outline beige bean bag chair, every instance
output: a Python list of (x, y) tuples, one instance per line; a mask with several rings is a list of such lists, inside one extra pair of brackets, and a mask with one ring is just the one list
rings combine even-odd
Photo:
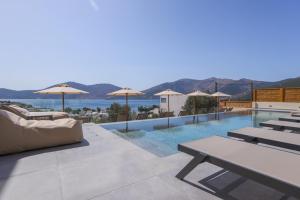
[(0, 108), (9, 111), (25, 119), (29, 120), (34, 119), (39, 120), (44, 119), (51, 120), (55, 120), (59, 119), (68, 118), (69, 117), (67, 113), (63, 112), (30, 112), (27, 110), (16, 105), (4, 105)]
[(52, 121), (48, 120), (26, 120), (8, 111), (4, 110), (0, 110), (0, 155), (19, 152), (36, 149), (81, 142), (83, 138), (82, 127), (80, 122), (70, 118), (61, 119)]

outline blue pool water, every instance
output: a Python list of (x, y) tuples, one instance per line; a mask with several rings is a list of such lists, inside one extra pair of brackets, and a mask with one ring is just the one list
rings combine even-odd
[(255, 111), (245, 113), (231, 114), (221, 114), (220, 120), (215, 120), (215, 114), (205, 115), (199, 115), (198, 118), (199, 122), (197, 123), (196, 119), (194, 120), (193, 116), (173, 118), (169, 118), (169, 129), (168, 126), (168, 118), (161, 119), (137, 121), (128, 122), (128, 132), (125, 132), (126, 123), (113, 123), (100, 125), (103, 127), (110, 130), (115, 134), (159, 156), (165, 156), (173, 154), (177, 152), (177, 145), (181, 143), (208, 137), (214, 135), (227, 136), (228, 131), (249, 126), (254, 127), (258, 127), (260, 122), (272, 119), (277, 119), (282, 116), (286, 116), (288, 113), (277, 112)]

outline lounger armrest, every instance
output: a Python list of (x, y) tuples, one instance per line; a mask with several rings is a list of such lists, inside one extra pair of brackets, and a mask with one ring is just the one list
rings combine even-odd
[(29, 116), (28, 115), (27, 120), (53, 120), (53, 115), (43, 115), (37, 116), (39, 115), (35, 115), (33, 116)]
[(204, 152), (198, 152), (194, 150), (193, 149), (188, 147), (183, 144), (178, 144), (178, 151), (180, 151), (188, 154), (195, 157), (198, 156), (206, 157), (209, 155), (202, 153)]

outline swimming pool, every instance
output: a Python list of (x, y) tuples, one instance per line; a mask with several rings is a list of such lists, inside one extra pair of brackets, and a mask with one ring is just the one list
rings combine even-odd
[[(176, 153), (178, 144), (207, 137), (214, 135), (227, 136), (228, 131), (249, 126), (258, 127), (260, 122), (272, 119), (277, 119), (282, 116), (286, 116), (288, 113), (267, 111), (246, 111), (248, 112), (236, 113), (220, 113), (220, 120), (215, 120), (215, 114), (201, 115), (196, 116), (175, 117), (168, 120), (167, 118), (150, 120), (134, 121), (128, 122), (128, 132), (124, 131), (126, 124), (125, 122), (119, 123), (102, 124), (101, 126), (111, 131), (115, 134), (137, 145), (146, 150), (159, 156), (167, 156)], [(198, 122), (196, 121), (198, 116)]]

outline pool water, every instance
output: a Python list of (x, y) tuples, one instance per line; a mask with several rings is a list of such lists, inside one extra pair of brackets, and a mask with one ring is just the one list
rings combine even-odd
[[(128, 132), (125, 132), (126, 123), (117, 123), (103, 124), (102, 127), (111, 131), (115, 134), (137, 145), (146, 150), (159, 156), (167, 156), (176, 153), (178, 144), (211, 136), (216, 135), (227, 137), (227, 133), (228, 131), (245, 127), (259, 127), (260, 122), (272, 119), (277, 119), (282, 116), (286, 116), (288, 113), (265, 111), (251, 111), (246, 113), (226, 114), (225, 113), (221, 114), (219, 120), (215, 120), (215, 115), (199, 115), (197, 124), (197, 117), (191, 116), (170, 118), (168, 123), (168, 118), (152, 120), (134, 121), (128, 122)], [(169, 128), (167, 128), (169, 123)]]

